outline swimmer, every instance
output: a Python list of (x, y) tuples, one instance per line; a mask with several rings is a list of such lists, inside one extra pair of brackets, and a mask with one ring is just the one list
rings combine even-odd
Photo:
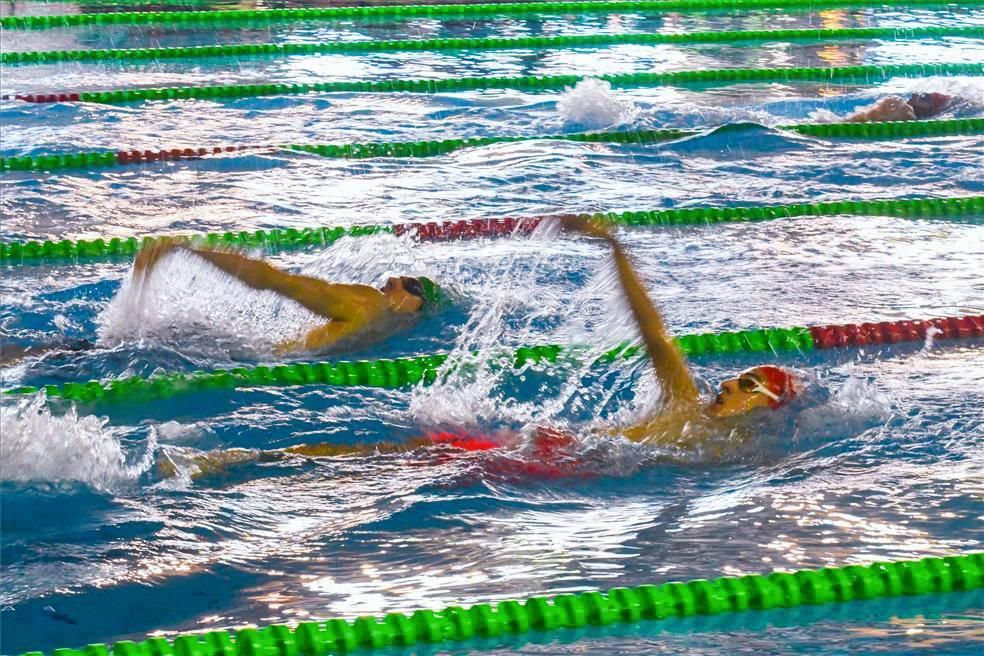
[(181, 239), (169, 238), (158, 240), (139, 252), (134, 263), (134, 277), (147, 277), (163, 257), (176, 250), (182, 250), (195, 255), (255, 290), (272, 291), (297, 303), (328, 321), (300, 338), (281, 343), (274, 350), (280, 354), (303, 351), (324, 353), (361, 347), (387, 337), (408, 327), (422, 312), (440, 305), (441, 293), (436, 284), (427, 277), (390, 277), (381, 289), (361, 284), (333, 283), (312, 277), (284, 272), (262, 260), (250, 258), (237, 252), (196, 247)]
[(647, 293), (624, 249), (606, 225), (573, 215), (562, 220), (565, 231), (598, 239), (606, 243), (611, 249), (621, 286), (647, 350), (654, 372), (663, 392), (662, 403), (647, 418), (633, 426), (609, 429), (608, 434), (621, 435), (635, 442), (693, 447), (698, 446), (710, 436), (734, 429), (744, 417), (751, 417), (760, 412), (779, 409), (797, 397), (804, 385), (792, 371), (771, 365), (761, 365), (747, 369), (722, 382), (714, 398), (707, 403), (701, 397), (685, 359), (673, 339), (667, 332), (661, 314)]
[[(180, 238), (160, 238), (139, 252), (134, 263), (134, 278), (144, 280), (165, 256), (179, 249), (194, 254), (255, 290), (273, 291), (296, 302), (327, 321), (300, 338), (278, 344), (274, 350), (279, 354), (307, 351), (323, 353), (358, 348), (385, 338), (410, 326), (422, 313), (441, 304), (442, 294), (437, 285), (427, 277), (391, 277), (380, 290), (367, 285), (332, 283), (316, 278), (284, 272), (261, 260), (250, 258), (236, 252), (197, 247)], [(52, 344), (30, 347), (5, 346), (0, 352), (0, 365), (7, 365), (22, 358), (57, 350), (74, 351), (94, 348), (93, 344), (83, 340), (77, 344), (69, 345)]]
[[(796, 398), (806, 385), (792, 371), (771, 365), (761, 365), (747, 369), (722, 382), (714, 399), (702, 399), (685, 358), (666, 329), (661, 314), (647, 293), (623, 247), (606, 226), (581, 217), (569, 216), (560, 220), (565, 231), (601, 240), (611, 248), (621, 287), (648, 352), (652, 367), (663, 392), (662, 402), (647, 418), (631, 426), (609, 428), (599, 432), (599, 436), (621, 436), (640, 443), (701, 449), (717, 436), (748, 433), (757, 415), (784, 407)], [(302, 445), (274, 451), (231, 450), (202, 455), (193, 460), (200, 472), (211, 473), (235, 462), (279, 460), (293, 455), (310, 457), (371, 454), (437, 446), (468, 451), (488, 451), (520, 445), (524, 436), (499, 434), (491, 436), (447, 433), (433, 433), (403, 444), (344, 446), (325, 444)], [(542, 461), (567, 456), (578, 441), (576, 436), (554, 428), (540, 427), (534, 431), (531, 442), (533, 457)], [(170, 465), (160, 471), (166, 475), (174, 469)]]
[(933, 118), (944, 112), (952, 103), (954, 97), (940, 93), (926, 93), (921, 92), (913, 94), (906, 100), (894, 95), (882, 99), (868, 109), (858, 112), (847, 118), (846, 122), (858, 123), (920, 120)]

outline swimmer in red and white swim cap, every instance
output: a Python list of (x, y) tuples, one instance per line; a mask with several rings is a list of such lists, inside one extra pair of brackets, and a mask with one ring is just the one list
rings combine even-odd
[(611, 247), (621, 286), (649, 353), (654, 372), (663, 389), (663, 403), (645, 420), (636, 425), (609, 431), (639, 442), (656, 443), (664, 442), (696, 444), (705, 436), (720, 432), (733, 418), (758, 412), (779, 409), (794, 400), (804, 385), (791, 370), (769, 365), (764, 365), (745, 370), (720, 384), (719, 393), (708, 403), (702, 400), (687, 363), (672, 337), (667, 333), (661, 314), (647, 293), (622, 246), (605, 226), (580, 216), (568, 216), (561, 219), (565, 231), (601, 239)]
[(708, 408), (708, 414), (718, 417), (741, 415), (759, 408), (777, 409), (791, 402), (799, 393), (801, 386), (794, 373), (786, 369), (770, 365), (763, 365), (742, 371), (737, 377), (723, 381), (720, 385), (720, 391)]

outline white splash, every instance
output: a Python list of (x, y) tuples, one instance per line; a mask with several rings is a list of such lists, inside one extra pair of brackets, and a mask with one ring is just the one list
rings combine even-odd
[(568, 88), (563, 94), (557, 104), (557, 109), (565, 124), (573, 124), (590, 129), (599, 129), (631, 122), (639, 115), (639, 108), (629, 99), (620, 97), (613, 90), (609, 82), (593, 78), (586, 78), (579, 81), (574, 88)]
[[(252, 289), (193, 254), (177, 251), (163, 258), (148, 277), (135, 278), (132, 273), (99, 318), (99, 340), (109, 346), (126, 342), (179, 343), (183, 352), (224, 353), (232, 357), (261, 357), (271, 354), (278, 344), (297, 338), (326, 321), (293, 301), (270, 291), (259, 291)], [(414, 261), (404, 240), (390, 235), (341, 239), (330, 249), (306, 259), (299, 273), (333, 281), (380, 285), (387, 274), (414, 275)]]
[(825, 108), (819, 108), (810, 113), (808, 116), (811, 122), (818, 123), (839, 123), (844, 121), (845, 117)]
[(205, 436), (213, 432), (210, 426), (205, 422), (182, 423), (174, 420), (162, 423), (157, 426), (157, 433), (161, 444), (195, 443), (199, 441)]
[(942, 93), (953, 97), (957, 103), (962, 103), (979, 108), (984, 107), (984, 80), (976, 77), (959, 76), (949, 77), (936, 76), (921, 78), (898, 78), (889, 82), (884, 86), (867, 91), (868, 95), (880, 96), (893, 93), (897, 94), (926, 93)]
[(780, 122), (775, 116), (766, 110), (753, 107), (739, 106), (732, 107), (710, 106), (706, 107), (693, 107), (686, 111), (681, 111), (677, 120), (683, 124), (688, 124), (694, 115), (700, 117), (699, 125), (716, 126), (738, 123), (753, 123), (766, 126), (772, 126)]
[(111, 490), (134, 481), (152, 465), (157, 435), (151, 431), (144, 453), (134, 462), (129, 462), (118, 436), (120, 431), (108, 426), (107, 420), (90, 415), (80, 417), (73, 406), (65, 415), (55, 416), (46, 406), (44, 393), (20, 400), (15, 404), (0, 403), (0, 421), (3, 427), (3, 438), (0, 442), (0, 479), (5, 481), (58, 483), (79, 482), (98, 490)]
[(826, 402), (804, 409), (796, 419), (798, 440), (810, 440), (832, 436), (858, 435), (874, 425), (887, 421), (892, 413), (892, 402), (890, 397), (871, 380), (853, 373), (854, 364), (848, 364), (849, 376), (841, 387), (832, 393)]
[(939, 93), (951, 96), (952, 100), (942, 117), (968, 115), (974, 114), (984, 108), (984, 80), (972, 77), (936, 77), (922, 78), (896, 78), (885, 83), (860, 92), (859, 97), (872, 100), (869, 104), (856, 108), (842, 116), (826, 108), (820, 108), (808, 114), (811, 121), (821, 123), (835, 123), (840, 122), (857, 112), (869, 109), (884, 98), (894, 95), (906, 99), (913, 93)]
[(302, 326), (315, 326), (316, 318), (302, 307), (271, 292), (254, 291), (197, 257), (183, 252), (176, 252), (162, 259), (147, 278), (130, 275), (114, 298), (100, 316), (98, 332), (100, 342), (107, 345), (146, 340), (154, 343), (181, 342), (184, 348), (207, 351), (219, 349), (231, 352), (268, 352), (279, 342), (299, 336)]
[[(533, 236), (545, 241), (531, 269), (527, 257), (520, 261), (506, 260), (471, 308), (468, 322), (462, 329), (448, 360), (449, 365), (434, 385), (414, 389), (410, 410), (414, 420), (426, 424), (465, 427), (509, 426), (525, 430), (537, 426), (565, 427), (563, 417), (573, 410), (579, 414), (590, 408), (595, 420), (612, 390), (596, 384), (585, 389), (583, 378), (599, 355), (622, 341), (638, 339), (634, 324), (617, 286), (614, 267), (606, 262), (583, 288), (571, 292), (545, 284), (536, 271), (541, 262), (559, 255), (548, 243), (553, 233), (548, 229)], [(561, 357), (560, 378), (542, 387), (527, 401), (502, 391), (529, 374), (525, 370), (514, 370), (510, 358), (514, 347), (502, 346), (506, 334), (512, 344), (597, 344), (593, 347), (564, 352)], [(551, 316), (564, 318), (555, 330), (546, 333), (538, 323)], [(649, 406), (658, 392), (653, 382), (640, 397), (640, 405)], [(522, 314), (525, 325), (519, 328), (506, 324), (518, 313)], [(530, 365), (540, 378), (549, 365)], [(531, 287), (530, 280), (540, 280)]]
[(929, 352), (934, 346), (935, 336), (943, 333), (943, 331), (934, 326), (930, 326), (926, 331), (922, 352)]

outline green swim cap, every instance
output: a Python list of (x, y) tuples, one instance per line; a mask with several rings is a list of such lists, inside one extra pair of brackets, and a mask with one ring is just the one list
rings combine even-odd
[(441, 305), (444, 299), (444, 295), (439, 287), (429, 278), (422, 276), (417, 277), (423, 291), (424, 308), (432, 309)]

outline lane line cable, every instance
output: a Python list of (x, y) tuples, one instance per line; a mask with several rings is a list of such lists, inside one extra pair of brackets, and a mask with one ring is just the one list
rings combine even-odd
[[(569, 14), (648, 12), (693, 12), (762, 9), (802, 9), (810, 11), (826, 8), (847, 7), (885, 7), (885, 0), (614, 0), (608, 1), (406, 5), (240, 10), (148, 12), (144, 11), (21, 16), (7, 16), (0, 19), (2, 29), (47, 29), (81, 26), (126, 25), (216, 25), (234, 22), (265, 22), (326, 21), (385, 18), (390, 19), (423, 18), (472, 18), (502, 15)], [(900, 3), (892, 3), (892, 7), (931, 7), (952, 8), (954, 3), (943, 0), (905, 0)], [(984, 0), (961, 0), (960, 6), (979, 6)]]
[(807, 40), (813, 41), (877, 39), (910, 40), (937, 38), (984, 38), (984, 26), (961, 27), (803, 29), (695, 32), (678, 34), (609, 34), (548, 37), (437, 38), (431, 39), (346, 41), (322, 43), (243, 44), (127, 49), (101, 49), (6, 52), (0, 53), (0, 64), (49, 64), (65, 62), (127, 61), (263, 56), (282, 57), (294, 55), (463, 50), (583, 48), (619, 45), (638, 45), (756, 42)]
[[(762, 127), (752, 123), (740, 123), (701, 129), (665, 129), (595, 132), (517, 136), (498, 136), (400, 142), (378, 142), (339, 144), (244, 145), (234, 146), (189, 147), (152, 150), (122, 149), (0, 157), (0, 173), (29, 171), (50, 172), (62, 170), (88, 171), (115, 166), (201, 159), (238, 153), (243, 154), (273, 153), (284, 150), (311, 154), (333, 159), (420, 158), (442, 156), (464, 149), (490, 146), (496, 144), (529, 142), (543, 140), (644, 146), (720, 132), (732, 132), (751, 127)], [(774, 128), (816, 138), (893, 139), (984, 134), (984, 118), (961, 118), (913, 121), (850, 123), (813, 123), (782, 125)]]
[[(506, 89), (533, 92), (559, 90), (573, 86), (585, 77), (580, 75), (550, 75), (552, 76), (474, 77), (434, 79), (323, 82), (319, 83), (280, 83), (203, 86), (181, 86), (93, 91), (3, 95), (2, 100), (21, 100), (34, 103), (83, 102), (109, 104), (196, 99), (219, 99), (344, 92), (353, 93), (422, 93), (431, 94), (469, 91)], [(616, 88), (667, 86), (686, 84), (726, 84), (764, 82), (811, 82), (815, 83), (882, 80), (893, 77), (962, 76), (984, 76), (984, 63), (951, 63), (947, 64), (922, 64), (866, 65), (837, 67), (742, 68), (646, 73), (606, 74), (592, 77), (606, 81)]]
[[(803, 217), (862, 216), (881, 216), (926, 219), (966, 220), (972, 223), (984, 224), (984, 196), (947, 198), (850, 200), (763, 206), (678, 208), (643, 211), (576, 213), (596, 220), (629, 227), (707, 226), (722, 223), (742, 223)], [(235, 232), (229, 231), (182, 235), (193, 243), (207, 247), (252, 250), (260, 249), (268, 254), (329, 247), (342, 237), (360, 237), (381, 234), (407, 235), (418, 241), (437, 241), (529, 235), (544, 222), (555, 219), (562, 214), (549, 215), (464, 219), (456, 221), (407, 223), (387, 225), (356, 225), (348, 227), (280, 228)], [(90, 262), (134, 257), (140, 250), (162, 236), (145, 237), (12, 241), (0, 242), (0, 264), (9, 265), (52, 263)]]
[[(14, 395), (35, 394), (42, 390), (51, 398), (62, 398), (81, 403), (109, 402), (126, 403), (165, 399), (187, 393), (245, 388), (321, 385), (392, 388), (433, 383), (448, 362), (447, 353), (412, 357), (356, 361), (314, 362), (160, 374), (148, 377), (136, 376), (119, 379), (17, 387), (4, 393)], [(800, 353), (833, 348), (856, 347), (925, 341), (931, 331), (937, 340), (984, 338), (984, 314), (921, 320), (900, 320), (871, 323), (764, 329), (730, 332), (683, 335), (676, 338), (677, 345), (686, 356), (716, 356), (749, 353), (767, 354)], [(583, 346), (538, 345), (517, 348), (514, 352), (495, 357), (487, 363), (494, 366), (520, 368), (530, 364), (563, 364), (568, 357), (573, 365), (591, 349)], [(643, 346), (624, 343), (595, 358), (594, 365), (644, 356)]]

